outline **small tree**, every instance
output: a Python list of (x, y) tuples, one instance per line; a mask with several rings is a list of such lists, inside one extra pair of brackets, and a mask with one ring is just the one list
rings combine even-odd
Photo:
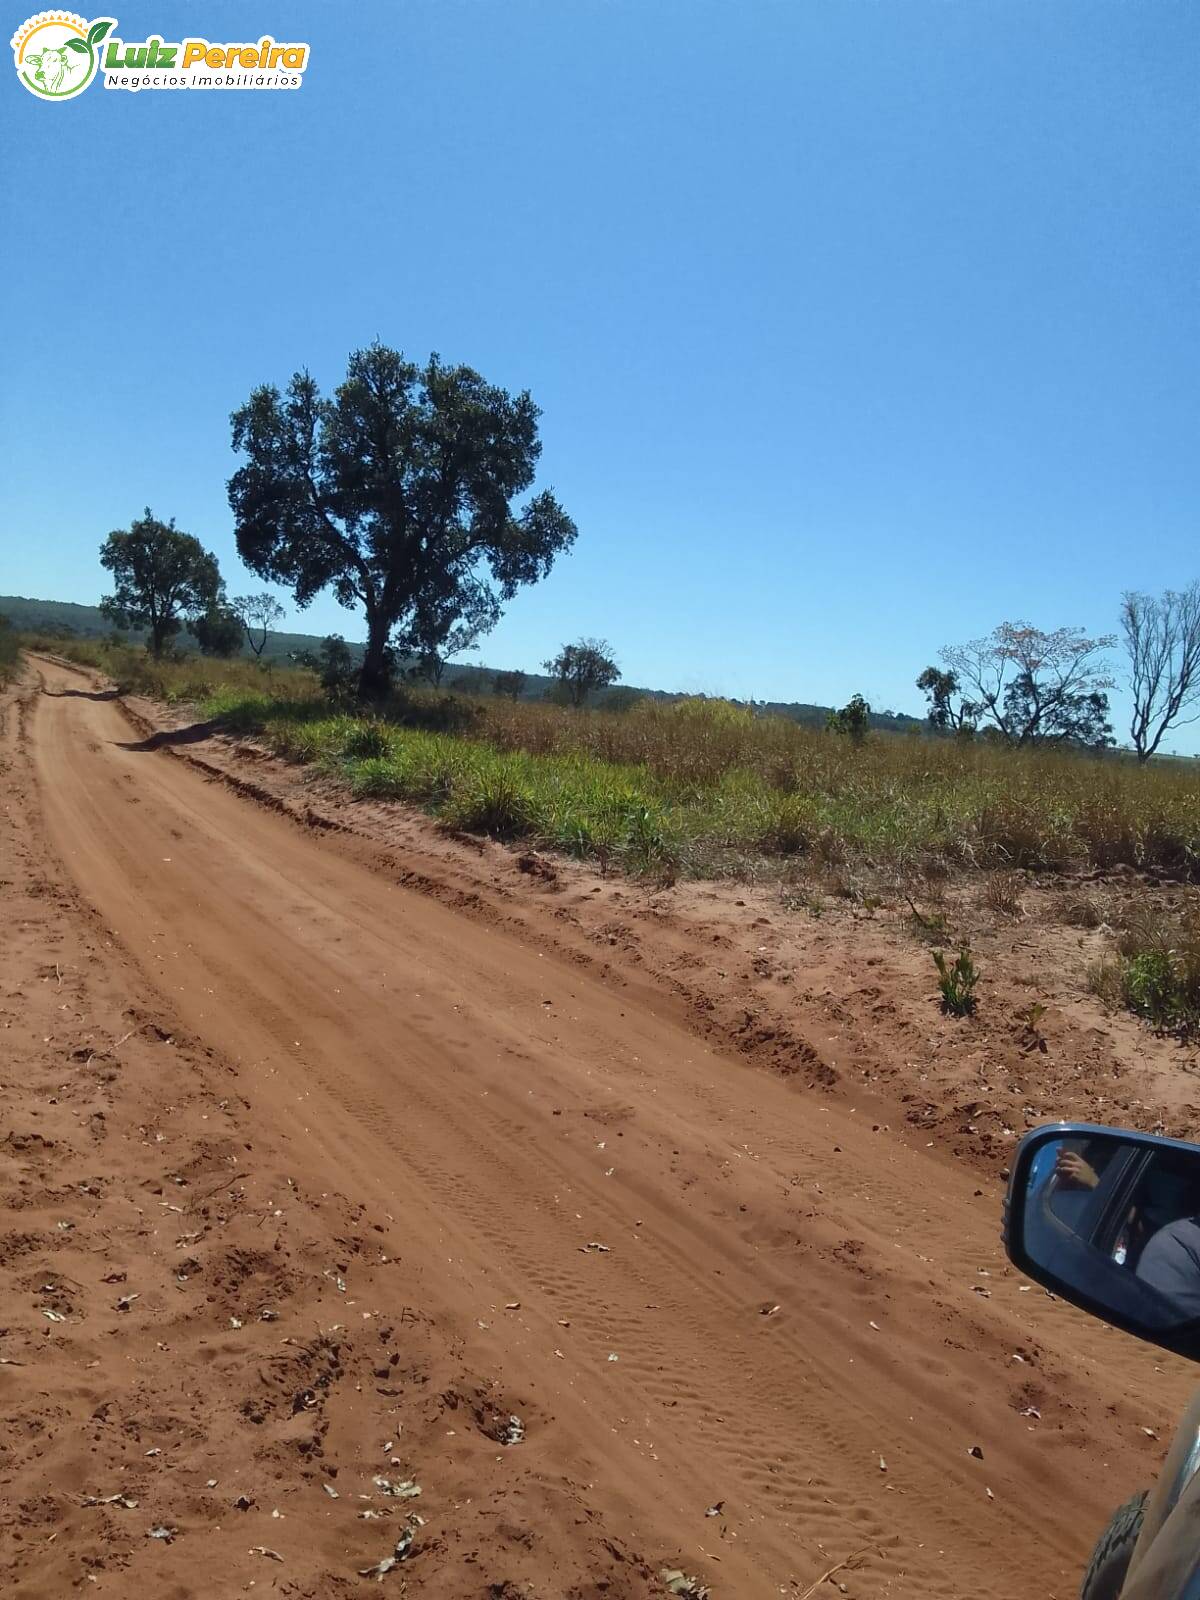
[(334, 634), (325, 637), (322, 641), (319, 653), (319, 668), (322, 687), (336, 696), (344, 696), (350, 692), (355, 678), (355, 669), (352, 651), (342, 636)]
[(959, 692), (959, 682), (954, 672), (941, 670), (931, 665), (924, 670), (916, 681), (916, 686), (925, 693), (929, 701), (928, 722), (930, 727), (938, 731), (957, 732), (971, 728), (972, 724), (966, 714), (962, 701), (956, 706), (954, 702)]
[(436, 649), (420, 654), (408, 670), (410, 676), (415, 679), (422, 679), (431, 686), (440, 687), (447, 663), (445, 659)]
[(1167, 591), (1159, 598), (1129, 591), (1123, 597), (1121, 623), (1130, 664), (1129, 685), (1134, 704), (1130, 733), (1139, 762), (1146, 762), (1157, 750), (1163, 737), (1174, 726), (1195, 721), (1200, 714), (1200, 696), (1200, 582), (1183, 591)]
[(270, 632), (285, 615), (285, 610), (281, 603), (266, 590), (258, 593), (235, 598), (231, 603), (233, 610), (237, 613), (249, 647), (256, 658), (261, 659)]
[(515, 702), (520, 699), (527, 683), (527, 673), (517, 670), (496, 672), (492, 686), (494, 695), (509, 698)]
[(827, 716), (826, 725), (827, 729), (847, 737), (856, 745), (862, 745), (869, 731), (871, 710), (870, 705), (861, 694), (855, 694), (845, 706), (837, 711), (830, 711)]
[(1105, 691), (1114, 685), (1103, 652), (1115, 645), (1115, 636), (1088, 637), (1081, 629), (1066, 627), (1048, 633), (1023, 623), (1003, 623), (986, 638), (942, 649), (939, 655), (964, 692), (959, 716), (974, 724), (989, 724), (1004, 742), (1017, 746), (1047, 742), (1106, 743), (1108, 701)]
[(269, 384), (256, 389), (232, 417), (233, 447), (246, 458), (228, 484), (240, 556), (263, 579), (288, 585), (302, 608), (327, 587), (344, 607), (363, 607), (368, 629), (358, 691), (365, 698), (387, 690), (393, 646), (403, 656), (445, 655), (451, 629), (463, 623), (477, 635), (497, 622), (503, 600), (543, 576), (576, 536), (576, 527), (549, 490), (536, 494), (518, 512), (513, 501), (532, 486), (540, 451), (537, 409), (527, 391), (514, 397), (465, 366), (445, 366), (435, 354), (421, 367), (378, 343), (351, 355), (345, 380), (327, 400), (307, 372), (296, 372), (284, 394)]
[(242, 645), (244, 632), (242, 620), (239, 614), (229, 606), (218, 603), (189, 623), (189, 627), (196, 639), (200, 650), (206, 656), (229, 658), (239, 653)]
[(574, 643), (564, 645), (556, 656), (543, 662), (545, 670), (556, 679), (564, 695), (575, 708), (581, 707), (593, 691), (607, 687), (620, 677), (620, 671), (612, 654), (612, 647), (604, 639), (582, 638)]
[(117, 625), (147, 629), (150, 652), (160, 658), (167, 639), (179, 632), (185, 620), (196, 618), (215, 606), (221, 597), (222, 587), (217, 562), (194, 537), (176, 529), (174, 519), (166, 524), (155, 518), (147, 506), (143, 518), (135, 520), (128, 531), (113, 531), (101, 547), (100, 562), (114, 577), (115, 592), (101, 600), (100, 610)]

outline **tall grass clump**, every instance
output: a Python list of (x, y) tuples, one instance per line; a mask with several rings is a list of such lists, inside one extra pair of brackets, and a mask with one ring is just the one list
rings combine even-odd
[(1121, 1005), (1148, 1020), (1158, 1030), (1191, 1037), (1200, 1029), (1200, 904), (1193, 898), (1182, 906), (1164, 907), (1148, 903), (1118, 935), (1116, 957), (1102, 962), (1092, 971), (1092, 988), (1113, 1006)]

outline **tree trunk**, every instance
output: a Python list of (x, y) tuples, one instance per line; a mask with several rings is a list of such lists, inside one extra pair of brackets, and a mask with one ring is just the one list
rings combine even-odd
[(153, 619), (151, 626), (151, 653), (155, 660), (161, 659), (166, 633), (166, 624), (164, 620)]
[(388, 658), (388, 637), (390, 630), (378, 616), (368, 613), (368, 639), (359, 678), (358, 698), (363, 701), (382, 699), (390, 688), (390, 664)]

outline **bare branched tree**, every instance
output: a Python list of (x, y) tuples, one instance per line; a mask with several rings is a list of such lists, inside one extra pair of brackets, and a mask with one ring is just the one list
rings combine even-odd
[(1144, 762), (1156, 752), (1164, 735), (1174, 726), (1200, 718), (1200, 582), (1193, 582), (1185, 591), (1166, 591), (1159, 597), (1129, 591), (1123, 596), (1121, 622), (1130, 665), (1129, 685), (1134, 704), (1130, 733), (1139, 762)]
[(284, 607), (267, 591), (235, 598), (231, 607), (240, 619), (249, 646), (256, 658), (261, 659), (270, 632), (285, 615)]
[(1066, 627), (1048, 633), (1024, 623), (1003, 623), (987, 637), (939, 651), (942, 660), (953, 675), (964, 701), (958, 716), (968, 723), (992, 725), (1007, 742), (1017, 746), (1047, 742), (1069, 742), (1094, 746), (1111, 743), (1107, 692), (1114, 685), (1103, 653), (1117, 643), (1114, 635), (1091, 637), (1079, 629)]

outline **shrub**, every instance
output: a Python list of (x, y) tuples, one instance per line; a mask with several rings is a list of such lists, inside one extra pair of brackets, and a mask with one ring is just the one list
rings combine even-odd
[(942, 1006), (947, 1013), (961, 1017), (973, 1013), (977, 1004), (974, 992), (979, 976), (968, 947), (962, 946), (953, 964), (948, 962), (944, 951), (936, 950), (932, 952), (939, 976), (938, 986), (942, 996)]
[(1127, 962), (1123, 977), (1124, 994), (1129, 1008), (1148, 1019), (1157, 1027), (1164, 1028), (1181, 1019), (1180, 996), (1177, 985), (1175, 967), (1169, 953), (1159, 950), (1150, 950), (1135, 956)]
[(1051, 904), (1050, 913), (1053, 919), (1070, 926), (1091, 930), (1101, 926), (1103, 919), (1100, 909), (1090, 897), (1081, 893), (1063, 893)]
[(500, 759), (468, 768), (452, 787), (442, 812), (445, 822), (467, 831), (480, 832), (501, 838), (517, 837), (531, 831), (534, 813), (526, 787), (517, 771)]
[(357, 719), (346, 718), (346, 733), (341, 742), (341, 755), (353, 759), (374, 759), (386, 757), (391, 751), (393, 740), (392, 733), (386, 723), (374, 718)]
[(1019, 873), (1008, 871), (997, 871), (989, 874), (984, 891), (984, 900), (989, 909), (1000, 915), (1019, 916), (1022, 910), (1021, 895), (1023, 880)]
[(795, 795), (784, 795), (768, 808), (761, 828), (755, 836), (755, 842), (761, 850), (770, 854), (791, 855), (810, 851), (820, 834), (819, 825), (815, 825), (810, 801)]
[(871, 707), (861, 694), (855, 694), (845, 706), (837, 711), (829, 711), (826, 720), (826, 730), (846, 736), (854, 745), (861, 745), (865, 740), (869, 730)]
[(1153, 907), (1146, 908), (1121, 935), (1117, 945), (1124, 963), (1119, 970), (1119, 997), (1127, 1007), (1150, 1022), (1156, 1029), (1190, 1035), (1200, 1026), (1200, 908), (1194, 900), (1179, 909), (1165, 912)]
[(352, 792), (359, 798), (377, 798), (401, 800), (409, 797), (402, 776), (387, 759), (369, 758), (356, 764), (348, 775)]
[(647, 805), (635, 805), (628, 813), (623, 849), (624, 858), (632, 869), (639, 872), (654, 871), (674, 873), (678, 871), (682, 857), (681, 842), (668, 826), (662, 812)]
[(1023, 1040), (1026, 1049), (1031, 1051), (1035, 1049), (1043, 1053), (1047, 1051), (1047, 1040), (1040, 1024), (1048, 1009), (1044, 1002), (1032, 1001), (1016, 1012), (1017, 1020), (1022, 1024)]

